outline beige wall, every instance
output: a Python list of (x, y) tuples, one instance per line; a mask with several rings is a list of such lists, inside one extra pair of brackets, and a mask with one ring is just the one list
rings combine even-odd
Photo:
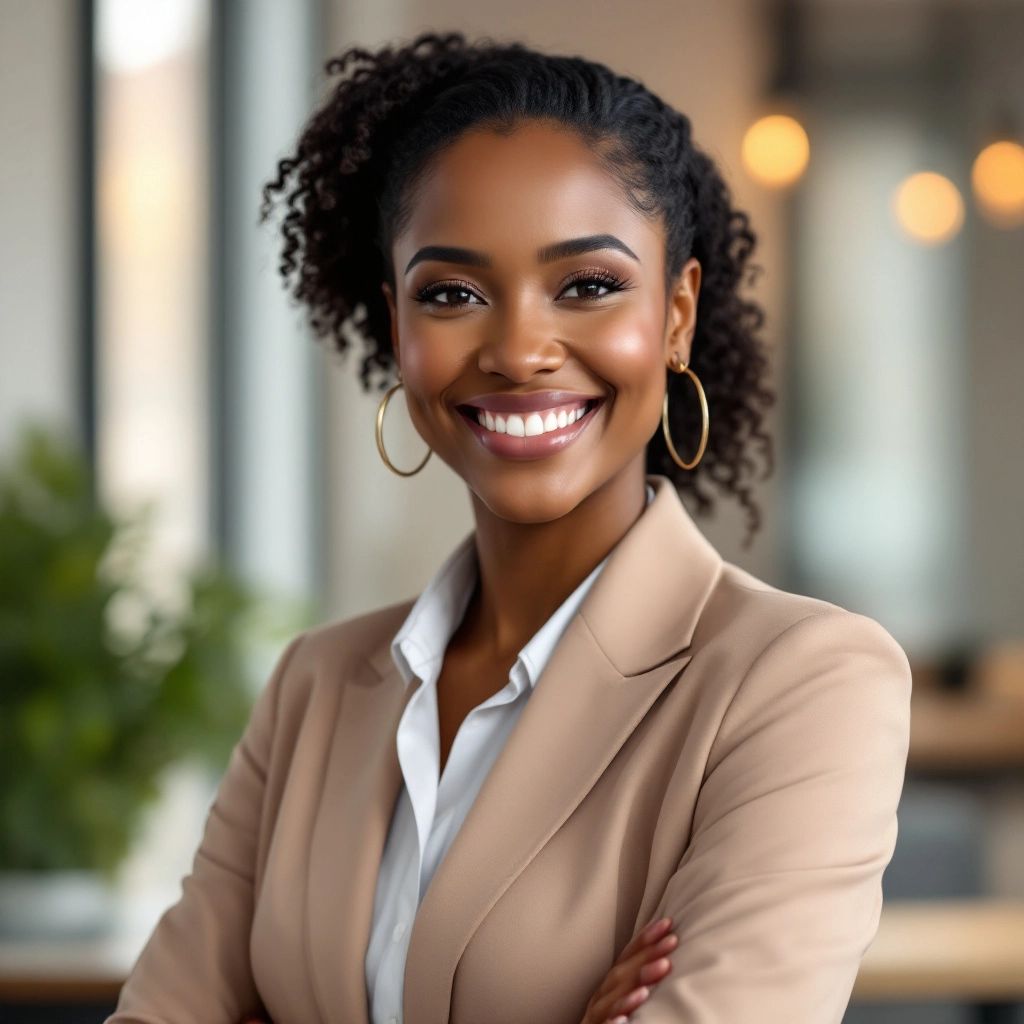
[(76, 5), (59, 0), (4, 0), (0, 33), (0, 361), (0, 455), (7, 450), (20, 423), (28, 416), (73, 427), (75, 414), (74, 343), (77, 336), (78, 266), (78, 119), (76, 77), (77, 22)]
[[(719, 0), (715, 3), (649, 0), (640, 6), (608, 3), (554, 4), (547, 0), (526, 0), (515, 5), (470, 3), (465, 0), (400, 1), (362, 0), (332, 5), (329, 36), (331, 54), (355, 45), (401, 44), (422, 30), (447, 31), (457, 28), (472, 38), (486, 34), (502, 40), (519, 39), (548, 51), (584, 55), (638, 78), (691, 118), (695, 140), (718, 161), (738, 205), (749, 212), (760, 241), (754, 260), (765, 267), (753, 294), (767, 307), (766, 339), (775, 346), (784, 332), (781, 311), (785, 273), (782, 214), (778, 200), (747, 181), (740, 168), (739, 146), (744, 128), (754, 116), (770, 58), (761, 18), (764, 7), (750, 0)], [(347, 615), (415, 594), (450, 549), (473, 525), (465, 484), (435, 457), (416, 478), (394, 476), (380, 461), (372, 436), (378, 397), (359, 392), (353, 361), (331, 373), (330, 463), (336, 478), (329, 501), (333, 536), (331, 614)], [(740, 505), (724, 498), (716, 521), (700, 524), (724, 555), (770, 581), (777, 578), (781, 566), (778, 480), (786, 468), (780, 447), (776, 475), (758, 494), (764, 517), (761, 533), (748, 552), (739, 548), (745, 525)], [(415, 466), (424, 448), (416, 438), (391, 455), (400, 466)], [(390, 402), (386, 422), (406, 418), (400, 401)], [(781, 346), (775, 359), (778, 371), (785, 353)]]

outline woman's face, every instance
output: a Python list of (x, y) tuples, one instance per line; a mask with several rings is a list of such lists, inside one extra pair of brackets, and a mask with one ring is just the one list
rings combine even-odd
[(617, 480), (642, 481), (645, 446), (659, 424), (667, 370), (675, 353), (688, 362), (701, 270), (695, 258), (687, 262), (667, 303), (664, 287), (664, 233), (660, 220), (647, 220), (628, 204), (614, 181), (575, 134), (532, 121), (508, 136), (472, 131), (444, 150), (420, 184), (410, 222), (391, 249), (397, 291), (383, 284), (391, 315), (392, 339), (410, 415), (419, 434), (494, 514), (520, 523), (543, 522), (563, 516), (596, 491)]

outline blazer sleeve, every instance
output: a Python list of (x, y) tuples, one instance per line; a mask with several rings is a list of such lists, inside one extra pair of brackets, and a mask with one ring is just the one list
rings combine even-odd
[(679, 943), (669, 957), (672, 967), (630, 1019), (639, 1024), (841, 1024), (862, 958), (877, 932), (882, 904), (881, 878), (895, 850), (898, 808), (909, 745), (911, 672), (905, 652), (881, 625), (867, 616), (838, 609), (815, 613), (785, 628), (757, 657), (733, 697), (711, 749), (687, 847), (651, 919), (672, 915)]
[(254, 906), (254, 879), (265, 782), (282, 686), (289, 662), (304, 633), (289, 642), (255, 702), (247, 726), (235, 747), (207, 814), (204, 830), (190, 873), (181, 880), (182, 897), (162, 915), (122, 987), (116, 1009), (104, 1024), (222, 1024), (235, 1024), (262, 1007), (250, 966), (249, 945)]

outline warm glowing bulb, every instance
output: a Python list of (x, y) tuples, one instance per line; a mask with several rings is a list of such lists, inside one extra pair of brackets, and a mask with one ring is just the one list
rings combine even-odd
[(972, 167), (972, 186), (977, 201), (987, 215), (1002, 227), (1024, 223), (1024, 147), (1012, 141), (1003, 140), (990, 144), (979, 153)]
[(898, 223), (911, 238), (925, 244), (934, 245), (944, 243), (957, 234), (964, 220), (964, 204), (958, 188), (947, 178), (934, 172), (921, 172), (912, 175), (903, 181), (896, 191), (892, 203), (893, 211)]
[(801, 124), (793, 117), (781, 113), (760, 118), (747, 131), (743, 139), (741, 153), (747, 172), (756, 180), (769, 187), (783, 187), (792, 184), (803, 174), (809, 159), (809, 143), (807, 135)]

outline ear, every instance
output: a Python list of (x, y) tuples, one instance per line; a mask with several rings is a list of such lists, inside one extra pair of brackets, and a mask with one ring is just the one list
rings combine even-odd
[(401, 371), (400, 362), (400, 353), (398, 336), (397, 309), (394, 294), (388, 282), (381, 282), (381, 288), (387, 303), (389, 314), (390, 337), (393, 355), (400, 376)]
[(701, 265), (695, 257), (691, 257), (681, 270), (669, 295), (664, 344), (664, 357), (666, 366), (676, 365), (676, 354), (684, 363), (689, 364), (692, 341), (696, 328), (698, 298), (701, 280)]

